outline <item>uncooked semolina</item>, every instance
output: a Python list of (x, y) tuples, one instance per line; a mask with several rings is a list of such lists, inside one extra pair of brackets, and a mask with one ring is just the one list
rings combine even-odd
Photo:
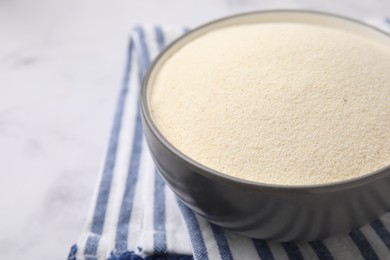
[(153, 119), (161, 132), (174, 146), (189, 157), (212, 169), (243, 179), (266, 183), (289, 185), (319, 184), (344, 180), (369, 173), (390, 164), (390, 48), (384, 44), (354, 33), (328, 27), (295, 23), (269, 23), (233, 26), (212, 31), (188, 43), (169, 58), (159, 71), (153, 84), (150, 99)]

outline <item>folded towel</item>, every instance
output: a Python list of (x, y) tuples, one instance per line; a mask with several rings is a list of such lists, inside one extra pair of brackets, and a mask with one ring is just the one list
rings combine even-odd
[(180, 202), (165, 184), (155, 168), (143, 136), (138, 99), (141, 81), (152, 59), (170, 42), (183, 33), (186, 29), (171, 27), (139, 27), (134, 30), (129, 44), (128, 57), (123, 84), (120, 93), (106, 156), (85, 230), (76, 245), (72, 246), (68, 260), (83, 259), (89, 260), (98, 259), (184, 259), (317, 259), (390, 259), (390, 213), (364, 227), (348, 234), (308, 243), (279, 243), (250, 239), (226, 230), (209, 223)]

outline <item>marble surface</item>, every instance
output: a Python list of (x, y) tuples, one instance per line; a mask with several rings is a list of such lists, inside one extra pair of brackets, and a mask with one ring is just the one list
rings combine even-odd
[(141, 1), (63, 0), (2, 0), (0, 4), (0, 211), (0, 259), (65, 259), (71, 245), (76, 242), (84, 224), (110, 129), (117, 91), (120, 86), (129, 34), (133, 25), (145, 23), (197, 25), (215, 18), (242, 11), (281, 8), (301, 8), (328, 11), (377, 23), (381, 17), (390, 16), (390, 2), (385, 0), (347, 0), (343, 1), (299, 0), (292, 1), (236, 0), (164, 0), (160, 1), (146, 0)]

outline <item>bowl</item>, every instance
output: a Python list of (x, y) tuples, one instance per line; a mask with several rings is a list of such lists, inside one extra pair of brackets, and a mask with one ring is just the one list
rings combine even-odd
[(249, 237), (277, 241), (311, 241), (342, 233), (346, 233), (362, 226), (380, 216), (390, 209), (390, 166), (378, 170), (360, 177), (333, 183), (317, 185), (304, 185), (296, 186), (265, 184), (236, 178), (211, 169), (188, 157), (170, 143), (159, 130), (153, 121), (149, 107), (149, 95), (156, 75), (166, 60), (185, 44), (211, 30), (227, 26), (248, 23), (287, 22), (295, 22), (336, 27), (355, 32), (376, 40), (390, 42), (389, 35), (365, 24), (345, 18), (333, 15), (315, 12), (285, 10), (287, 11), (276, 11), (256, 12), (237, 15), (218, 20), (197, 28), (186, 34), (174, 42), (159, 55), (150, 68), (144, 80), (141, 92), (141, 106), (144, 131), (149, 148), (156, 166), (167, 184), (181, 201), (199, 215), (211, 222), (226, 229), (234, 231)]

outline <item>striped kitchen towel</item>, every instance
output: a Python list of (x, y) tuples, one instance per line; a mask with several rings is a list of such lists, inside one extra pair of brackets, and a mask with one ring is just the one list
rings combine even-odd
[(152, 59), (170, 42), (184, 32), (183, 28), (139, 27), (134, 30), (129, 44), (128, 57), (123, 84), (121, 88), (111, 134), (103, 167), (86, 227), (77, 244), (72, 246), (68, 260), (85, 260), (108, 259), (112, 260), (159, 259), (197, 259), (201, 260), (228, 259), (390, 259), (390, 213), (364, 227), (348, 234), (310, 243), (279, 243), (250, 239), (215, 226), (198, 216), (178, 200), (165, 184), (155, 168), (143, 136), (138, 99), (141, 82)]

